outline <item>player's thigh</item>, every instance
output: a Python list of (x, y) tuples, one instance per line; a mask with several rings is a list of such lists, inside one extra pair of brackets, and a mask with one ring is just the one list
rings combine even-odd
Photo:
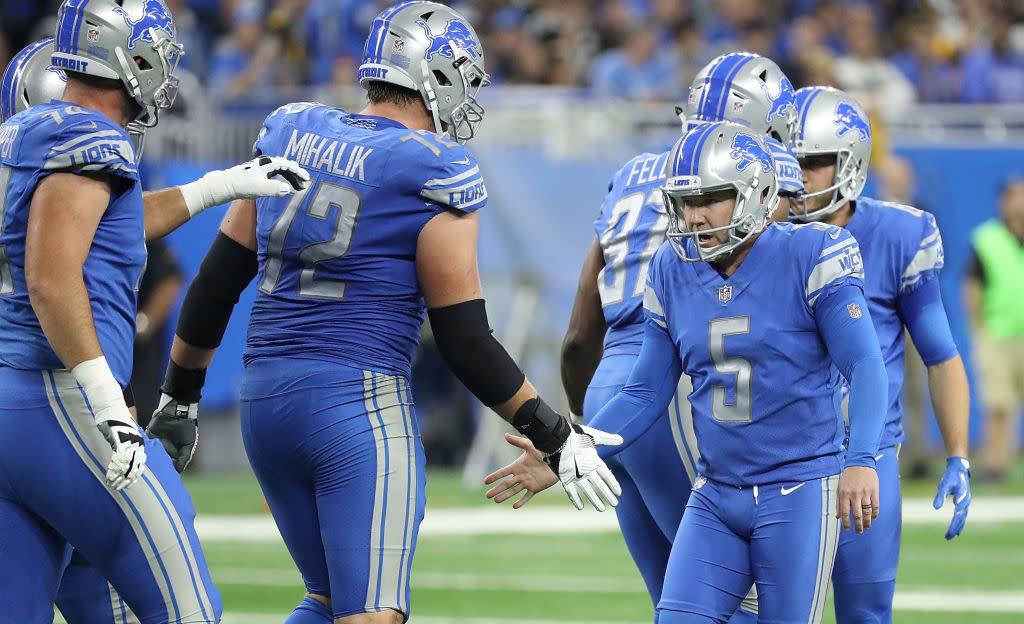
[(750, 542), (751, 557), (759, 604), (758, 623), (777, 624), (797, 622), (820, 622), (824, 612), (827, 590), (838, 543), (840, 522), (835, 516), (838, 475), (799, 483), (772, 484), (760, 487), (756, 515), (756, 526)]
[(346, 411), (346, 420), (355, 414), (343, 446), (319, 448), (314, 479), (321, 530), (330, 576), (333, 613), (335, 617), (392, 610), (408, 614), (410, 594), (409, 578), (418, 532), (425, 508), (425, 461), (408, 380), (400, 376), (371, 373), (365, 379), (362, 402), (337, 408)]
[(0, 498), (0, 576), (0, 624), (51, 624), (53, 617), (53, 601), (68, 553), (68, 547), (65, 539), (38, 517), (7, 497), (5, 492)]
[(698, 478), (679, 527), (669, 560), (659, 610), (696, 614), (726, 621), (739, 606), (752, 585), (749, 544), (746, 539), (735, 532), (723, 515), (727, 507), (735, 504), (736, 488)]
[[(47, 458), (46, 471), (31, 461), (8, 463), (10, 477), (24, 505), (63, 535), (76, 548), (105, 575), (145, 624), (176, 619), (191, 622), (215, 621), (221, 612), (220, 597), (212, 583), (193, 525), (195, 511), (178, 474), (158, 441), (146, 439), (147, 465), (137, 483), (117, 493), (105, 485), (105, 471), (112, 450), (95, 426), (94, 418), (77, 383), (67, 371), (48, 371), (36, 374), (41, 382), (31, 390), (42, 391), (50, 412), (34, 419), (37, 440), (30, 454)], [(0, 427), (9, 429), (10, 423), (0, 423)]]
[(76, 549), (63, 573), (56, 599), (56, 605), (68, 624), (138, 624), (138, 619), (102, 573), (85, 559)]

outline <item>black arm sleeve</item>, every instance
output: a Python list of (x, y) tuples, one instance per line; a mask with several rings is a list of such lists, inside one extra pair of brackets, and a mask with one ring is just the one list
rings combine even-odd
[(218, 232), (217, 236), (202, 262), (198, 273), (191, 283), (182, 305), (175, 334), (190, 345), (201, 348), (214, 349), (219, 346), (234, 307), (238, 301), (241, 293), (257, 273), (258, 263), (256, 252), (235, 241), (222, 232)]
[(525, 376), (500, 343), (494, 338), (487, 318), (484, 300), (478, 299), (449, 306), (427, 310), (435, 341), (441, 354), (458, 379), (482, 402), (489, 407), (505, 402), (517, 392), (525, 380)]

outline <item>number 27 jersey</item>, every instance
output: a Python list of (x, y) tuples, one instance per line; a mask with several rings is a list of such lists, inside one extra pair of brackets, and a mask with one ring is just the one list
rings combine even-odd
[(846, 432), (840, 406), (840, 376), (819, 333), (815, 317), (815, 305), (822, 296), (847, 283), (863, 288), (863, 267), (857, 242), (843, 228), (814, 225), (772, 224), (760, 235), (735, 273), (726, 280), (707, 262), (682, 262), (668, 245), (663, 245), (652, 262), (644, 306), (650, 322), (665, 330), (678, 350), (683, 372), (691, 376), (694, 390), (689, 396), (700, 455), (699, 472), (713, 480), (739, 486), (806, 480), (837, 474), (842, 470), (841, 446)]
[(368, 370), (408, 376), (425, 314), (425, 305), (418, 283), (415, 264), (418, 233), (429, 220), (444, 210), (471, 212), (486, 205), (487, 196), (478, 165), (466, 148), (435, 133), (409, 129), (388, 118), (359, 115), (317, 104), (302, 103), (283, 106), (266, 119), (255, 146), (257, 153), (294, 159), (312, 175), (309, 188), (290, 197), (257, 199), (258, 291), (251, 317), (244, 357), (246, 364), (257, 358), (279, 356), (330, 360)]

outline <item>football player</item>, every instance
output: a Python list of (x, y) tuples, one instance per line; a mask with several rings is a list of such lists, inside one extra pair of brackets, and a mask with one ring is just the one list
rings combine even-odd
[[(572, 410), (589, 423), (604, 404), (622, 388), (639, 353), (643, 335), (642, 301), (649, 263), (665, 239), (669, 221), (659, 189), (666, 179), (668, 151), (658, 154), (640, 154), (629, 161), (614, 175), (595, 225), (596, 235), (585, 261), (562, 351), (562, 379)], [(608, 463), (623, 489), (616, 513), (626, 544), (644, 579), (654, 606), (658, 603), (671, 546), (691, 488), (699, 452), (694, 441), (689, 405), (685, 398), (690, 389), (686, 379), (669, 406), (669, 414), (629, 448)], [(677, 109), (686, 129), (707, 121), (736, 121), (765, 136), (776, 156), (780, 195), (786, 195), (772, 219), (785, 222), (789, 212), (788, 197), (803, 191), (799, 166), (787, 146), (795, 121), (795, 102), (790, 82), (774, 62), (757, 54), (733, 53), (720, 56), (709, 63), (694, 77), (686, 107)], [(526, 481), (513, 478), (500, 482), (487, 493), (499, 503), (525, 489), (526, 493), (513, 507), (519, 508), (532, 496)], [(730, 622), (754, 622), (757, 611), (755, 590)], [(512, 474), (498, 470), (486, 479), (487, 484)], [(664, 474), (680, 475), (666, 484)]]
[(274, 519), (305, 581), (307, 595), (287, 623), (389, 623), (409, 617), (409, 571), (424, 506), (424, 459), (408, 379), (425, 312), (440, 350), (455, 374), (477, 397), (534, 442), (554, 468), (575, 505), (582, 509), (581, 492), (598, 510), (617, 502), (619, 487), (594, 447), (621, 439), (569, 422), (547, 405), (490, 332), (476, 263), (478, 214), (488, 197), (475, 157), (462, 145), (473, 136), (484, 112), (474, 97), (489, 82), (480, 41), (471, 25), (457, 12), (438, 3), (415, 1), (386, 8), (373, 22), (358, 75), (370, 102), (359, 114), (308, 102), (285, 105), (267, 118), (254, 146), (259, 154), (293, 157), (313, 174), (311, 188), (289, 200), (237, 201), (231, 206), (182, 306), (164, 389), (164, 404), (149, 429), (179, 447), (174, 456), (188, 460), (196, 431), (187, 417), (199, 400), (203, 377), (241, 290), (255, 277), (259, 289), (250, 320), (241, 393), (243, 442)]
[[(214, 185), (221, 187), (209, 193), (209, 199), (186, 204), (184, 187), (143, 193), (144, 219), (147, 240), (160, 237), (208, 207), (238, 198), (264, 194), (278, 195), (293, 192), (294, 188), (269, 176), (284, 175), (298, 186), (308, 179), (308, 174), (292, 161), (275, 159), (270, 163), (246, 167), (242, 166), (209, 174), (191, 186), (200, 187)], [(69, 624), (131, 623), (139, 621), (97, 568), (87, 562), (79, 551), (74, 551), (61, 579), (56, 604)], [(0, 122), (34, 105), (61, 99), (67, 84), (67, 74), (50, 64), (55, 42), (52, 37), (30, 44), (13, 58), (4, 72), (0, 88)], [(128, 123), (127, 131), (137, 149), (135, 161), (139, 161), (145, 128), (136, 123)], [(126, 407), (131, 411), (135, 405), (130, 392), (125, 392)]]
[(807, 194), (793, 206), (793, 220), (837, 225), (848, 229), (860, 244), (866, 276), (865, 291), (888, 373), (885, 426), (876, 459), (885, 514), (867, 535), (843, 533), (833, 574), (835, 614), (838, 624), (891, 622), (901, 531), (901, 486), (897, 456), (904, 437), (901, 400), (904, 364), (904, 327), (909, 332), (927, 368), (930, 394), (948, 458), (933, 505), (939, 509), (948, 495), (953, 497), (954, 511), (945, 539), (952, 539), (962, 531), (971, 501), (968, 445), (969, 391), (964, 367), (951, 333), (940, 295), (938, 274), (944, 263), (942, 240), (933, 215), (911, 207), (859, 196), (865, 185), (871, 148), (871, 132), (868, 117), (859, 103), (846, 93), (830, 87), (809, 87), (797, 90), (798, 126), (792, 145), (802, 167)]
[[(668, 239), (651, 260), (644, 298), (645, 322), (642, 348), (626, 384), (595, 417), (592, 425), (616, 430), (625, 440), (622, 450), (664, 416), (681, 372), (692, 377), (691, 407), (698, 449), (697, 477), (673, 544), (658, 610), (659, 624), (721, 622), (737, 609), (753, 581), (757, 585), (760, 617), (765, 621), (820, 622), (841, 523), (863, 532), (879, 514), (878, 482), (874, 467), (885, 399), (885, 370), (862, 291), (863, 272), (856, 241), (840, 227), (767, 224), (778, 203), (774, 160), (764, 140), (738, 124), (715, 122), (696, 126), (675, 145), (668, 159), (669, 175), (662, 189), (670, 220)], [(835, 369), (856, 379), (851, 400), (849, 445), (845, 448), (840, 378)], [(516, 462), (539, 484), (544, 466), (530, 450)]]
[(10, 621), (51, 622), (56, 591), (72, 545), (107, 578), (143, 622), (218, 622), (222, 603), (212, 583), (192, 523), (194, 512), (183, 484), (157, 441), (148, 442), (126, 407), (122, 391), (130, 376), (136, 305), (135, 290), (146, 260), (142, 202), (134, 149), (124, 128), (132, 121), (155, 125), (159, 111), (170, 107), (177, 89), (173, 71), (181, 53), (170, 13), (160, 0), (66, 0), (59, 9), (52, 64), (68, 73), (63, 99), (36, 106), (12, 117), (0, 126), (0, 183), (4, 215), (0, 246), (0, 427), (6, 431), (0, 469), (6, 476), (0, 488), (0, 527), (8, 539), (0, 563), (0, 600)]

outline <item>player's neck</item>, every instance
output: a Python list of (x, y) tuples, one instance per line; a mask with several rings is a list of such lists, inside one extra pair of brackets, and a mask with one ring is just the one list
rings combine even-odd
[(852, 202), (847, 201), (842, 206), (832, 213), (826, 216), (822, 220), (823, 222), (830, 225), (834, 225), (842, 227), (846, 227), (852, 219), (854, 211)]
[(410, 129), (434, 131), (435, 130), (432, 118), (422, 103), (410, 104), (396, 104), (389, 102), (371, 102), (358, 114), (388, 118), (401, 124)]
[(96, 88), (70, 79), (63, 94), (63, 100), (97, 112), (125, 128), (130, 120), (127, 114), (126, 94), (122, 90)]
[(732, 276), (738, 269), (752, 248), (757, 239), (763, 232), (763, 230), (746, 241), (732, 253), (728, 254), (723, 258), (711, 261), (713, 268), (726, 278)]

